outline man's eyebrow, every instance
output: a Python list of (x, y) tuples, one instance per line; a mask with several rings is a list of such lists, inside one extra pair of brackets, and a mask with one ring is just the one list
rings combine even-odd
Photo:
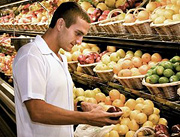
[(76, 33), (80, 33), (81, 35), (85, 35), (82, 31), (78, 30), (76, 30)]

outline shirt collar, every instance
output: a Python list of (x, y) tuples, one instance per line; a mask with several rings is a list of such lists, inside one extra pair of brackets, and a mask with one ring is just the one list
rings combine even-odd
[(37, 35), (34, 42), (35, 42), (37, 46), (43, 55), (44, 54), (49, 54), (53, 53), (51, 49), (49, 48), (47, 44), (44, 40), (40, 35)]

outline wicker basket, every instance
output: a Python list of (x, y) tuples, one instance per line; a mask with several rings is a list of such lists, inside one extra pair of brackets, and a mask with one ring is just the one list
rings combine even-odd
[(79, 61), (70, 61), (69, 63), (68, 61), (68, 66), (70, 70), (75, 71), (77, 70), (78, 62)]
[[(154, 24), (153, 22), (149, 25), (153, 28), (154, 28), (159, 35), (160, 39), (163, 40), (167, 41), (170, 40), (170, 41), (173, 40), (180, 40), (180, 21), (175, 21), (177, 22), (170, 22), (166, 24), (162, 23), (163, 24)], [(152, 14), (155, 14), (158, 9), (160, 8), (164, 9), (166, 7), (164, 6), (160, 7), (159, 7), (154, 10)]]
[(107, 18), (108, 18), (109, 21), (107, 22), (103, 22), (98, 25), (104, 29), (106, 33), (112, 34), (116, 34), (118, 33), (123, 34), (127, 32), (124, 26), (123, 25), (124, 20), (118, 20), (118, 16), (112, 18), (113, 13), (118, 12), (121, 14), (123, 13), (123, 11), (119, 9), (115, 9), (111, 11), (110, 11)]
[[(154, 137), (155, 136), (155, 132), (153, 128), (149, 127), (142, 127), (138, 129), (135, 133), (133, 137)], [(141, 136), (138, 136), (138, 132), (139, 134), (141, 132), (145, 135)]]
[[(131, 22), (133, 23), (123, 23), (123, 25), (128, 32), (133, 35), (137, 35), (141, 34), (141, 32), (137, 26), (135, 22)], [(127, 11), (126, 15), (132, 13), (134, 14), (134, 12), (136, 9), (135, 8), (133, 9), (128, 10), (128, 13)]]
[(94, 67), (93, 71), (97, 74), (97, 76), (103, 80), (103, 81), (107, 82), (112, 81), (113, 77), (114, 74), (112, 69), (110, 70), (96, 70)]
[(99, 63), (95, 63), (82, 65), (79, 63), (78, 62), (78, 67), (79, 65), (82, 69), (83, 73), (90, 75), (95, 75), (95, 72), (93, 71), (94, 67)]
[(119, 77), (116, 75), (114, 75), (114, 78), (118, 80), (121, 84), (122, 85), (125, 87), (133, 89), (142, 89), (145, 87), (142, 85), (142, 81), (145, 76), (145, 75), (134, 76), (128, 77)]
[(147, 83), (146, 84), (145, 79), (143, 79), (142, 84), (146, 86), (151, 93), (152, 94), (158, 97), (167, 99), (172, 100), (176, 100), (178, 98), (177, 91), (178, 87), (180, 87), (180, 81), (176, 82), (161, 84), (153, 84)]
[[(156, 32), (154, 28), (150, 27), (150, 25), (152, 21), (151, 19), (146, 20), (142, 21), (139, 21), (138, 18), (135, 22), (135, 25), (139, 28), (137, 29), (141, 32), (138, 32), (138, 34), (142, 34), (151, 35), (155, 34)], [(139, 8), (137, 8), (135, 9), (133, 14), (136, 16), (137, 16), (138, 12), (141, 11), (145, 11), (146, 9), (141, 7)]]

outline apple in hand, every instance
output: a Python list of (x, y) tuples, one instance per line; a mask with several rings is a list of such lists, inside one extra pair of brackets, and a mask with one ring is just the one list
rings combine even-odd
[[(111, 107), (106, 111), (110, 113), (118, 112), (122, 112), (122, 111), (119, 107), (113, 106)], [(120, 117), (121, 116), (117, 117), (111, 117), (110, 119), (114, 120), (118, 120)]]

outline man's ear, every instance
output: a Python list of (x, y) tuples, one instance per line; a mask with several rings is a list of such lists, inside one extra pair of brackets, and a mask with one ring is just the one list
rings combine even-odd
[(58, 30), (59, 32), (61, 29), (64, 25), (64, 23), (65, 23), (63, 18), (59, 18), (56, 23), (56, 27)]

